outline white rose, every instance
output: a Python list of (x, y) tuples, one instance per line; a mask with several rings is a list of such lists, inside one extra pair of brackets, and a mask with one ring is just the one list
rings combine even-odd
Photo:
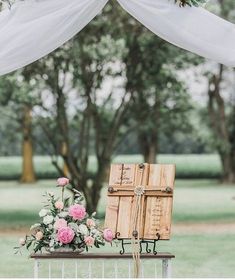
[(40, 213), (39, 211), (39, 216), (42, 217), (46, 216), (48, 212), (49, 211), (45, 209), (41, 209)]
[(43, 223), (46, 225), (48, 225), (52, 223), (53, 221), (53, 216), (49, 215), (45, 216), (43, 219)]
[(40, 223), (37, 223), (33, 225), (30, 227), (30, 230), (36, 229), (40, 227), (41, 226)]
[(79, 232), (85, 236), (87, 236), (89, 233), (87, 226), (83, 224), (82, 224), (78, 226), (78, 232)]

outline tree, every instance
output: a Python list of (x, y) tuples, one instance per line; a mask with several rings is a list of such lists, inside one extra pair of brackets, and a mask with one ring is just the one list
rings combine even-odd
[[(231, 70), (220, 64), (219, 64), (214, 72), (207, 73), (208, 79), (208, 109), (211, 128), (213, 132), (214, 136), (214, 144), (220, 156), (221, 161), (223, 170), (223, 174), (222, 178), (223, 182), (234, 183), (235, 181), (235, 124), (234, 120), (235, 114), (235, 103), (234, 98), (229, 98), (227, 93), (229, 86), (229, 78)], [(235, 8), (235, 4), (234, 1), (227, 1), (219, 0), (218, 2), (220, 9), (220, 15), (227, 19), (231, 19), (230, 17)], [(231, 93), (234, 94), (234, 91)]]
[[(87, 206), (87, 210), (90, 214), (97, 209), (101, 191), (114, 151), (127, 131), (129, 119), (128, 117), (131, 100), (131, 95), (122, 89), (123, 71), (122, 56), (125, 51), (123, 40), (106, 35), (106, 30), (112, 23), (107, 24), (107, 17), (111, 10), (108, 5), (103, 15), (95, 20), (89, 25), (74, 39), (52, 54), (33, 65), (24, 69), (24, 75), (30, 74), (32, 78), (42, 85), (42, 91), (49, 93), (53, 99), (49, 107), (43, 99), (45, 116), (39, 116), (38, 120), (52, 148), (51, 152), (53, 163), (61, 175), (65, 175), (59, 160), (61, 156), (68, 169), (72, 184), (84, 194)], [(92, 153), (96, 156), (97, 168), (92, 175), (89, 169), (89, 157)], [(104, 87), (108, 80), (112, 85), (108, 91), (104, 92)], [(73, 95), (72, 100), (69, 96)]]
[(1, 105), (11, 107), (11, 109), (14, 113), (14, 115), (9, 115), (9, 118), (14, 118), (17, 122), (22, 133), (22, 170), (20, 182), (25, 183), (30, 183), (35, 182), (36, 178), (35, 173), (33, 162), (33, 151), (32, 128), (32, 109), (35, 105), (37, 101), (33, 88), (24, 77), (18, 73), (2, 77), (0, 81), (0, 101)]
[(121, 12), (121, 21), (124, 26), (121, 36), (125, 39), (125, 44), (127, 51), (124, 60), (126, 68), (126, 91), (131, 93), (133, 100), (133, 104), (132, 111), (138, 139), (138, 143), (145, 162), (155, 163), (157, 154), (159, 149), (159, 138), (160, 134), (170, 135), (175, 131), (187, 131), (191, 130), (187, 116), (191, 107), (189, 104), (189, 97), (185, 86), (179, 77), (178, 71), (183, 69), (191, 63), (196, 63), (197, 61), (193, 55), (185, 53), (154, 35), (139, 23), (130, 18), (128, 14)]

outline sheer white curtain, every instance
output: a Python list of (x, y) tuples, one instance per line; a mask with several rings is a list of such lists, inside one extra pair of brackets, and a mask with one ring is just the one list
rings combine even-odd
[[(38, 59), (51, 52), (71, 38), (90, 22), (102, 9), (109, 0), (26, 0), (15, 3), (11, 10), (6, 9), (0, 13), (0, 76), (22, 67)], [(180, 47), (205, 57), (230, 66), (235, 66), (235, 25), (218, 17), (202, 8), (191, 7), (181, 8), (173, 2), (175, 0), (117, 0), (125, 10), (138, 20), (154, 33), (166, 40)]]
[(189, 7), (181, 8), (177, 5), (175, 5), (174, 0), (118, 0), (121, 6), (129, 13), (154, 33), (173, 44), (202, 56), (229, 66), (235, 66), (235, 25), (213, 14), (202, 8), (194, 7)]
[(89, 23), (102, 9), (108, 0), (27, 0), (18, 2), (12, 6), (11, 10), (7, 9), (3, 10), (0, 14), (0, 75), (2, 75), (22, 67), (33, 62), (51, 52), (71, 38)]

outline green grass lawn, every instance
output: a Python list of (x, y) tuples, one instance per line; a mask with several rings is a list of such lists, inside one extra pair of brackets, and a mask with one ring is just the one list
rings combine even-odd
[[(164, 241), (160, 242), (158, 249), (161, 251), (167, 251), (176, 254), (176, 259), (173, 260), (173, 277), (235, 277), (235, 269), (234, 265), (235, 253), (235, 238), (234, 234), (208, 234), (178, 235), (173, 234), (171, 241), (168, 242)], [(26, 251), (21, 255), (13, 255), (13, 251), (12, 248), (17, 240), (17, 236), (12, 236), (8, 237), (2, 237), (0, 241), (1, 256), (0, 269), (0, 277), (33, 277), (33, 264), (32, 260), (28, 259), (28, 255)], [(92, 264), (94, 273), (92, 277), (99, 277), (101, 276), (99, 268), (100, 264), (98, 261)], [(146, 263), (145, 272), (146, 277), (150, 277), (153, 272), (153, 264), (151, 261), (150, 263)], [(70, 262), (69, 264), (65, 264), (68, 270), (66, 277), (74, 277), (74, 268), (72, 268), (73, 263)], [(106, 277), (113, 277), (112, 272), (112, 263), (106, 262)], [(79, 263), (80, 266), (79, 271), (80, 275), (86, 276), (87, 263)], [(52, 273), (52, 277), (60, 277), (60, 270), (57, 265), (53, 266)], [(40, 270), (41, 272), (40, 277), (48, 277), (47, 266), (43, 265)], [(119, 248), (107, 246), (99, 250), (106, 251), (118, 252)], [(123, 276), (127, 273), (126, 262), (122, 262), (122, 268), (119, 277)], [(159, 277), (161, 272), (160, 267), (159, 261), (157, 270)]]
[[(42, 199), (41, 194), (47, 190), (56, 192), (60, 190), (54, 187), (54, 181), (50, 180), (44, 180), (32, 185), (22, 185), (14, 181), (0, 182), (0, 253), (0, 277), (32, 277), (33, 262), (27, 258), (27, 252), (23, 252), (23, 256), (13, 254), (13, 247), (16, 245), (21, 234), (17, 231), (21, 227), (27, 227), (38, 219), (37, 213), (41, 207)], [(209, 232), (205, 231), (199, 232), (174, 232), (173, 229), (171, 241), (165, 241), (159, 242), (159, 251), (168, 251), (175, 254), (176, 258), (173, 262), (173, 277), (235, 277), (235, 268), (234, 264), (235, 254), (235, 234), (231, 232)], [(216, 224), (221, 227), (226, 223), (234, 223), (235, 213), (235, 186), (229, 185), (221, 185), (215, 180), (177, 180), (174, 197), (173, 222), (175, 226), (183, 224), (186, 228), (192, 224), (201, 224), (206, 229), (208, 225)], [(103, 215), (105, 207), (105, 188), (99, 206), (99, 214)], [(118, 248), (109, 246), (100, 250), (118, 252)], [(94, 264), (95, 276), (100, 276), (98, 272), (99, 266), (99, 261)], [(112, 277), (110, 266), (107, 262), (107, 276)], [(145, 276), (150, 276), (152, 266), (151, 262), (146, 271), (150, 272)], [(59, 277), (58, 271), (55, 269), (52, 274), (53, 277)], [(42, 276), (46, 276), (46, 268), (42, 267)], [(65, 276), (74, 277), (74, 270), (71, 270), (71, 274)], [(123, 267), (121, 276), (124, 276), (125, 269)], [(79, 271), (85, 276), (86, 271)], [(9, 235), (7, 230), (11, 229)], [(87, 264), (83, 264), (84, 269)], [(160, 276), (160, 267), (158, 271)]]
[[(176, 180), (176, 184), (174, 198), (174, 202), (173, 221), (176, 223), (180, 222), (184, 223), (205, 222), (233, 222), (235, 217), (235, 200), (232, 199), (235, 197), (235, 186), (225, 185), (221, 185), (215, 180)], [(59, 189), (54, 187), (56, 181), (50, 180), (38, 181), (36, 184), (20, 184), (15, 181), (0, 182), (0, 213), (1, 217), (0, 222), (0, 229), (4, 227), (12, 228), (16, 229), (23, 226), (28, 226), (37, 219), (37, 214), (42, 204), (43, 200), (42, 194), (47, 190), (52, 191), (59, 194)], [(99, 205), (99, 216), (104, 218), (105, 209), (106, 189), (104, 187)]]
[[(212, 155), (159, 155), (158, 160), (159, 163), (175, 163), (177, 167), (177, 171), (176, 174), (177, 178), (219, 178), (221, 175), (221, 164), (218, 155)], [(16, 179), (14, 180), (20, 179), (21, 169), (21, 157), (0, 157), (0, 180)], [(34, 161), (37, 177), (42, 179), (53, 178), (57, 177), (57, 171), (51, 163), (50, 157), (44, 156), (35, 156)], [(114, 158), (113, 162), (133, 163), (138, 162), (144, 161), (140, 155), (119, 155)], [(91, 156), (89, 159), (89, 167), (90, 171), (96, 171), (96, 162), (95, 157)]]

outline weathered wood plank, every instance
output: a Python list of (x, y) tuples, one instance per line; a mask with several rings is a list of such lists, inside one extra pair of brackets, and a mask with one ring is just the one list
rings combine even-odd
[(123, 165), (121, 164), (111, 164), (110, 173), (109, 181), (109, 185), (116, 186), (120, 186), (122, 182), (122, 173)]
[[(169, 239), (170, 235), (171, 218), (172, 204), (172, 199), (173, 193), (161, 195), (157, 190), (155, 196), (148, 195), (148, 192), (146, 193), (147, 197), (145, 221), (144, 232), (144, 238), (155, 239), (158, 232), (160, 235), (160, 239)], [(157, 188), (164, 189), (167, 187), (171, 187), (173, 191), (174, 184), (175, 172), (175, 165), (164, 165), (160, 164), (154, 165), (151, 164), (149, 170), (149, 175), (148, 186), (152, 188), (156, 187), (156, 191)]]
[(134, 192), (136, 186), (145, 186), (145, 193), (141, 197), (141, 201), (140, 205), (141, 209), (140, 222), (140, 238), (151, 239), (156, 239), (159, 232), (160, 238), (166, 240), (170, 238), (171, 221), (175, 171), (175, 166), (171, 164), (162, 164), (152, 165), (145, 164), (143, 169), (139, 168), (139, 165), (131, 164), (115, 164), (111, 166), (109, 185), (113, 187), (113, 193), (108, 192), (108, 205), (106, 213), (105, 226), (111, 228), (115, 233), (120, 232), (120, 238), (131, 238), (134, 225), (134, 218), (137, 207), (137, 198)]
[(114, 197), (112, 197), (108, 196), (107, 199), (106, 214), (105, 218), (105, 222), (104, 227), (107, 228), (111, 229), (113, 233), (116, 233), (117, 229), (118, 214), (119, 206), (119, 202), (120, 198), (118, 196)]
[[(133, 255), (130, 253), (126, 253), (122, 255), (118, 253), (103, 253), (105, 252), (97, 253), (93, 253), (87, 252), (83, 253), (69, 252), (57, 253), (59, 252), (54, 252), (52, 253), (35, 253), (30, 255), (30, 258), (41, 259), (58, 259), (56, 258), (69, 259), (73, 258), (76, 259), (132, 259)], [(152, 259), (160, 259), (164, 258), (168, 259), (175, 258), (175, 255), (172, 254), (167, 252), (157, 252), (159, 253), (155, 255), (153, 254), (149, 254), (145, 253), (141, 254), (141, 258)]]
[(121, 233), (120, 234), (120, 238), (131, 238), (130, 231), (132, 221), (131, 220), (131, 216), (134, 196), (133, 195), (133, 188), (135, 183), (135, 179), (136, 165), (134, 164), (123, 164), (123, 170), (122, 175), (121, 188), (126, 188), (127, 186), (132, 188), (132, 194), (129, 195), (131, 196), (124, 196), (120, 197), (119, 211), (118, 218), (117, 232)]
[[(149, 165), (145, 163), (144, 166), (144, 168), (140, 168), (139, 164), (136, 164), (135, 179), (134, 186), (139, 186), (141, 185), (146, 186), (148, 181)], [(145, 205), (145, 201), (146, 201), (144, 196), (141, 197), (140, 208), (141, 208), (140, 221), (139, 237), (142, 238), (143, 238), (144, 229), (144, 225)], [(132, 237), (132, 230), (134, 227), (134, 223), (133, 225), (134, 219), (134, 218), (137, 206), (137, 200), (136, 195), (133, 200), (133, 203), (131, 215), (132, 225), (129, 232), (130, 237)]]
[(118, 220), (117, 228), (117, 232), (120, 233), (119, 237), (122, 238), (130, 238), (129, 230), (131, 227), (131, 215), (133, 200), (133, 196), (129, 196), (127, 197), (120, 197), (119, 207)]
[[(105, 220), (105, 228), (108, 228), (111, 229), (115, 234), (117, 230), (118, 215), (119, 209), (119, 202), (120, 198), (118, 197), (112, 197), (108, 196), (107, 199), (106, 213)], [(110, 185), (119, 186), (121, 185), (122, 171), (122, 164), (112, 164), (110, 170), (109, 186)]]

